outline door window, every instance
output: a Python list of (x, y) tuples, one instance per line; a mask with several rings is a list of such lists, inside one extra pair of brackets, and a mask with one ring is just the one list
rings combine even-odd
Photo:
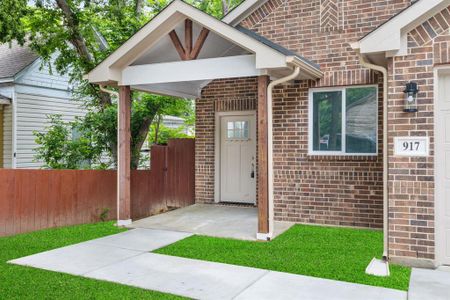
[(249, 125), (248, 121), (231, 121), (227, 122), (227, 139), (232, 140), (248, 140), (249, 138)]

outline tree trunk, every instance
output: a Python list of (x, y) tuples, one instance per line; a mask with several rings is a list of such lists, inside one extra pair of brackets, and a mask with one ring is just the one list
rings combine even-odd
[(161, 121), (161, 117), (158, 113), (156, 124), (155, 131), (155, 135), (154, 144), (158, 144), (159, 134), (160, 125)]
[(136, 16), (140, 16), (142, 14), (144, 6), (144, 1), (142, 0), (134, 0), (136, 1), (135, 6), (135, 10)]
[(137, 134), (133, 139), (131, 151), (132, 158), (131, 159), (131, 168), (134, 170), (138, 168), (139, 167), (140, 157), (140, 153), (143, 145), (148, 135), (150, 125), (151, 125), (154, 119), (155, 115), (156, 114), (152, 114), (152, 116), (144, 119), (140, 126)]

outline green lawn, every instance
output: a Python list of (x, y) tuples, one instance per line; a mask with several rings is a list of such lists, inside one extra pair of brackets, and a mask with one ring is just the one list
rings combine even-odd
[(39, 231), (32, 233), (0, 238), (0, 299), (7, 299), (178, 299), (177, 297), (161, 293), (149, 291), (117, 284), (88, 279), (70, 275), (25, 267), (7, 264), (8, 260), (25, 256), (60, 247), (117, 233), (121, 231), (109, 222), (90, 225), (85, 225)]
[(193, 236), (161, 249), (155, 250), (156, 253), (253, 267), (318, 277), (391, 288), (402, 290), (407, 290), (410, 276), (410, 268), (390, 264), (391, 276), (386, 278), (366, 275), (365, 269), (373, 257), (379, 257), (383, 250), (383, 234), (379, 231), (299, 225), (296, 225), (285, 233), (269, 243), (245, 241), (201, 236)]

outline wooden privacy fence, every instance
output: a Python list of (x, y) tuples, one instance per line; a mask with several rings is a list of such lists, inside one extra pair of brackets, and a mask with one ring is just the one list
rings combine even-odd
[[(87, 223), (97, 222), (102, 219), (111, 220), (116, 218), (117, 201), (116, 197), (117, 187), (116, 171), (78, 170), (24, 170), (0, 169), (0, 236), (10, 235), (47, 228)], [(131, 211), (133, 220), (142, 218), (165, 211), (170, 208), (178, 208), (194, 204), (194, 139), (178, 139), (169, 141), (168, 146), (153, 146), (151, 154), (151, 170), (141, 171), (132, 171), (131, 178)]]

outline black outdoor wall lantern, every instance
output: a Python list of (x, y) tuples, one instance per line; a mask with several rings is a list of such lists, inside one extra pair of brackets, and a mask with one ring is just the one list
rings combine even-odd
[(413, 82), (408, 82), (404, 91), (405, 95), (405, 101), (404, 112), (413, 113), (418, 111), (417, 104), (417, 98), (418, 92), (419, 92), (417, 83)]

